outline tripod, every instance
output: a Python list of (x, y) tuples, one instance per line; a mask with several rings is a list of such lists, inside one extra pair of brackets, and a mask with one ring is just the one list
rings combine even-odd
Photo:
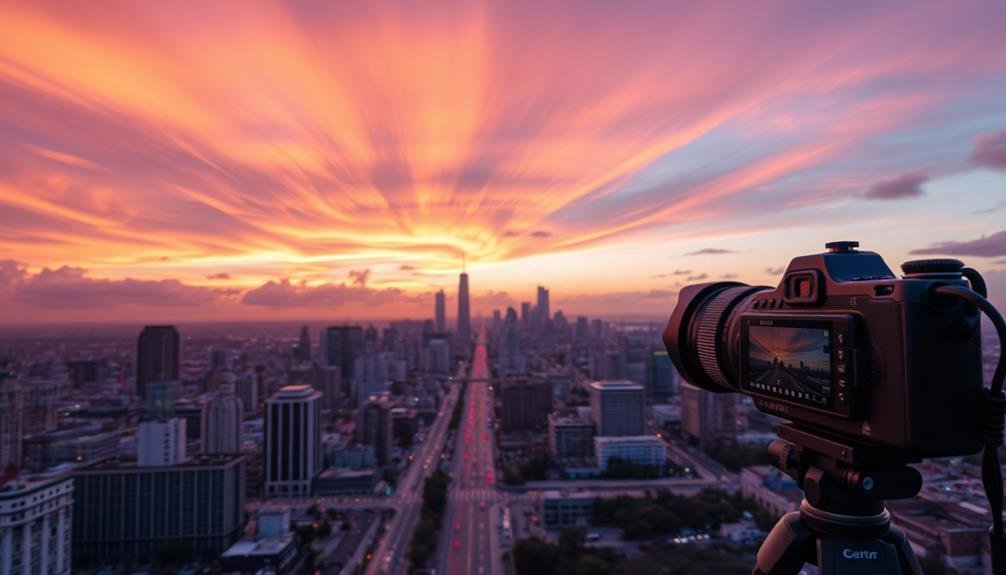
[(799, 511), (788, 512), (776, 523), (758, 552), (753, 575), (796, 575), (806, 563), (817, 564), (821, 575), (860, 574), (922, 574), (919, 564), (907, 539), (901, 531), (890, 526), (890, 515), (884, 504), (884, 499), (900, 499), (914, 497), (921, 490), (922, 481), (918, 471), (902, 462), (885, 461), (867, 450), (804, 431), (790, 424), (782, 424), (778, 438), (769, 445), (769, 452), (777, 458), (776, 466), (795, 479), (806, 494)]

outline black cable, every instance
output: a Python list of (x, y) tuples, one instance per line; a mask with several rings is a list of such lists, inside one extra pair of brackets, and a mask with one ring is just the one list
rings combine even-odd
[[(993, 516), (993, 524), (990, 534), (990, 549), (994, 574), (1006, 574), (1006, 533), (1003, 526), (1003, 483), (998, 451), (1004, 440), (1004, 413), (1006, 413), (1006, 396), (1003, 392), (1004, 380), (1006, 376), (1006, 321), (990, 302), (980, 293), (960, 286), (950, 285), (943, 285), (935, 288), (934, 293), (963, 299), (979, 308), (992, 322), (997, 332), (1000, 345), (999, 359), (992, 380), (990, 389), (984, 391), (981, 418), (983, 438), (985, 442), (982, 459), (982, 475), (983, 485)], [(977, 291), (986, 292), (984, 280), (976, 272), (972, 275), (978, 277), (977, 281), (970, 275), (966, 276)]]

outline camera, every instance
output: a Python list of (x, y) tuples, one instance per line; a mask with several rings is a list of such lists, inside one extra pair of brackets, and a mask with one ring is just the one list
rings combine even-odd
[(827, 252), (797, 257), (790, 262), (778, 287), (752, 286), (735, 282), (717, 282), (684, 287), (663, 335), (664, 344), (682, 378), (710, 392), (740, 392), (750, 396), (758, 410), (790, 420), (793, 427), (811, 435), (829, 437), (907, 461), (935, 457), (978, 453), (983, 447), (980, 411), (982, 392), (980, 310), (969, 302), (937, 293), (940, 286), (975, 287), (981, 276), (955, 259), (906, 261), (899, 279), (876, 252), (858, 251), (859, 242), (843, 241), (826, 244)]

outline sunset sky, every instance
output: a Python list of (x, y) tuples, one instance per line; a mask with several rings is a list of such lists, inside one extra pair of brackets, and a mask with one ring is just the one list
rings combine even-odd
[(0, 7), (0, 322), (169, 321), (430, 317), (434, 291), (445, 288), (452, 312), (462, 254), (466, 254), (476, 313), (532, 299), (536, 283), (552, 288), (552, 307), (573, 315), (665, 315), (683, 283), (727, 278), (774, 285), (791, 257), (818, 251), (831, 239), (858, 239), (893, 266), (926, 253), (959, 257), (986, 274), (1001, 303), (1006, 304), (1006, 10), (1005, 2), (777, 2), (727, 4), (655, 2), (505, 2), (4, 2)]

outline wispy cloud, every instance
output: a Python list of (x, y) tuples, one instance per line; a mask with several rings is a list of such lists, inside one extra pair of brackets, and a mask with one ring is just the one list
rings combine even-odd
[(920, 255), (937, 254), (966, 256), (995, 257), (1006, 255), (1006, 229), (991, 235), (968, 241), (957, 242), (951, 241), (939, 243), (923, 248), (912, 250), (911, 253)]
[(737, 253), (735, 250), (724, 249), (720, 248), (705, 248), (698, 250), (689, 252), (682, 254), (685, 256), (713, 255), (721, 255)]
[(901, 175), (891, 179), (879, 182), (870, 187), (863, 195), (865, 198), (875, 200), (896, 200), (916, 197), (924, 195), (922, 185), (929, 179), (926, 174), (919, 172), (915, 172)]

